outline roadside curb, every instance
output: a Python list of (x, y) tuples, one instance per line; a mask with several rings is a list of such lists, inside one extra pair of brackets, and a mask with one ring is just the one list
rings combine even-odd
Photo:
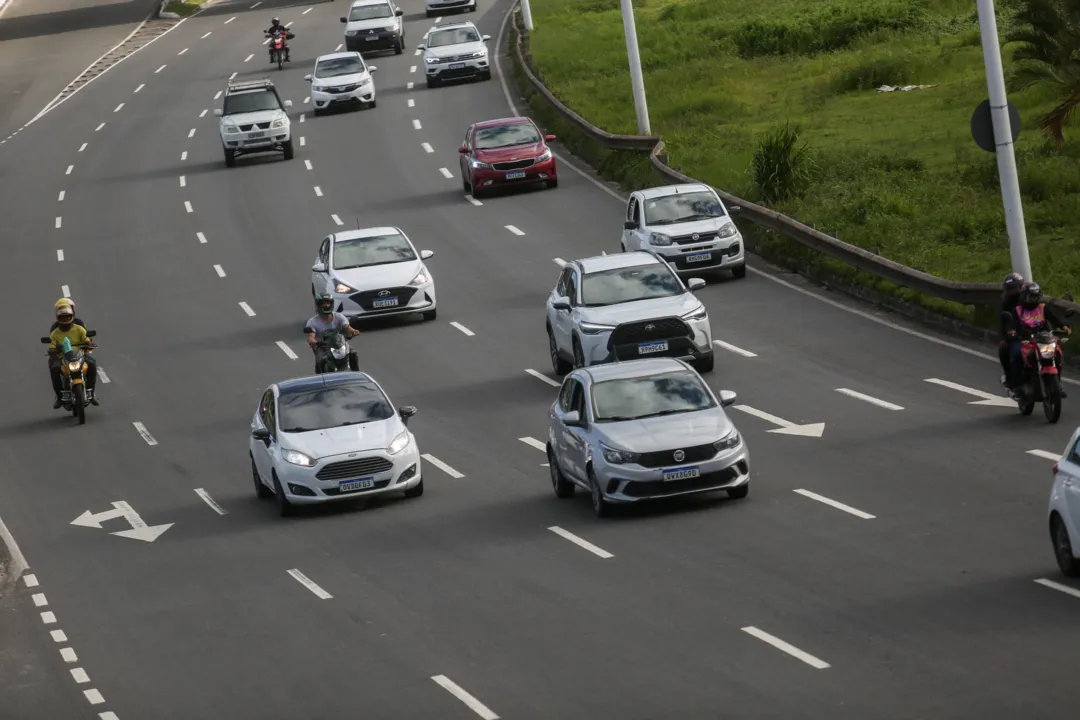
[(0, 517), (0, 596), (3, 596), (9, 587), (14, 587), (21, 576), (28, 566), (24, 556), (15, 540)]

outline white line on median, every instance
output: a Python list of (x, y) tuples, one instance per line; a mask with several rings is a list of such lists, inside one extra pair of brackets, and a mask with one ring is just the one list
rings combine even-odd
[(88, 144), (84, 142), (80, 147), (78, 151), (78, 152), (82, 152), (87, 148)]
[(31, 596), (35, 606), (36, 607), (48, 606), (48, 603), (46, 597), (43, 593), (36, 593)]
[(1075, 589), (1065, 585), (1043, 578), (1034, 580), (1034, 582), (1048, 588), (1058, 591), (1076, 598), (1080, 598), (1080, 590)]
[(594, 554), (603, 559), (608, 559), (615, 556), (601, 548), (557, 526), (552, 526), (547, 529), (557, 535)]
[(62, 648), (60, 651), (61, 656), (64, 661), (68, 663), (73, 663), (78, 661), (77, 655), (72, 648), (68, 647), (69, 648)]
[(205, 244), (207, 241), (205, 235), (201, 232), (197, 232), (196, 234), (197, 238), (201, 244)]
[(82, 668), (74, 668), (69, 671), (76, 683), (81, 684), (88, 683), (90, 680), (86, 671)]
[(245, 302), (242, 301), (238, 303), (242, 310), (249, 316), (255, 316), (255, 311)]
[(780, 639), (753, 626), (749, 626), (741, 629), (745, 632), (817, 669), (825, 669), (830, 667), (829, 664), (811, 655)]
[(190, 201), (185, 200), (184, 203), (185, 208), (187, 213), (193, 213), (193, 208)]
[(221, 265), (215, 264), (213, 267), (218, 276), (222, 278), (226, 277), (226, 274)]
[(482, 202), (476, 199), (470, 194), (466, 194), (465, 199), (473, 205), (476, 206), (482, 206), (483, 204)]
[(64, 199), (66, 195), (66, 191), (62, 189), (59, 193), (58, 198), (58, 202), (62, 202)]
[(66, 298), (70, 298), (70, 293), (69, 286), (67, 285), (62, 285), (62, 296)]
[(456, 322), (450, 322), (450, 325), (454, 327), (460, 331), (467, 336), (473, 336), (476, 334), (470, 330), (466, 327)]
[(323, 193), (320, 187), (318, 186), (314, 186), (314, 191), (317, 197), (322, 197)]
[(114, 109), (114, 113), (118, 112), (123, 108), (125, 103), (121, 103)]
[(520, 441), (530, 446), (543, 452), (546, 452), (546, 447), (544, 443), (531, 437), (526, 436), (519, 438), (519, 442)]
[(74, 165), (69, 165), (66, 170), (65, 175), (69, 175), (73, 172)]
[(743, 349), (731, 344), (718, 340), (713, 340), (713, 344), (719, 347), (748, 358), (753, 358), (758, 356), (754, 353)]
[(455, 479), (459, 479), (465, 477), (464, 475), (437, 458), (429, 454), (422, 454), (421, 457)]
[(419, 119), (413, 119), (412, 122), (413, 126), (415, 130), (419, 130), (423, 128)]
[(344, 224), (341, 220), (338, 215), (332, 213), (331, 217), (332, 219), (335, 223), (336, 224), (340, 226), (344, 225)]
[(470, 694), (455, 683), (443, 675), (432, 676), (431, 679), (464, 704), (477, 715), (484, 720), (499, 720), (499, 716)]
[(415, 103), (414, 99), (410, 98), (407, 101), (407, 106), (411, 108), (415, 106)]
[(294, 360), (298, 359), (298, 357), (286, 343), (282, 341), (276, 341), (276, 345), (284, 352), (289, 359)]
[(821, 495), (802, 489), (795, 489), (794, 492), (840, 510), (864, 519), (874, 519), (875, 516), (856, 509), (852, 507), (830, 499)]
[(204, 502), (220, 515), (224, 515), (228, 512), (220, 506), (209, 494), (205, 489), (199, 488), (194, 490)]
[(1056, 462), (1060, 460), (1061, 454), (1038, 449), (1036, 449), (1026, 451), (1026, 454)]
[(291, 576), (314, 594), (321, 599), (330, 599), (334, 597), (297, 569), (292, 569), (287, 572)]
[(64, 260), (64, 252), (62, 249), (58, 249), (57, 252), (57, 258), (58, 262), (63, 262)]
[(518, 236), (524, 236), (525, 233), (513, 225), (507, 225), (503, 226), (512, 233)]
[(452, 179), (454, 176), (447, 168), (443, 167), (439, 169), (440, 173), (445, 177), (443, 178)]
[(102, 122), (95, 128), (95, 132), (98, 132), (105, 127), (106, 123)]
[(132, 422), (135, 429), (148, 445), (155, 446), (158, 444), (156, 439), (151, 435), (143, 423), (139, 422)]
[(311, 159), (305, 159), (304, 164), (305, 162), (305, 168), (310, 171), (314, 169), (310, 160)]
[(178, 56), (181, 56), (187, 52), (189, 48), (183, 48), (178, 54)]
[(426, 153), (434, 153), (434, 151), (432, 147), (429, 143), (425, 142), (422, 143), (422, 148), (424, 149)]
[(59, 230), (62, 226), (62, 217), (58, 215), (55, 219), (55, 228)]
[(187, 138), (192, 138), (196, 132), (196, 128), (191, 128), (189, 131)]
[(186, 187), (186, 176), (181, 175), (179, 178), (180, 187)]
[(561, 383), (554, 380), (539, 372), (532, 369), (525, 369), (526, 373), (554, 387), (561, 387)]
[(904, 410), (904, 407), (849, 389), (845, 388), (837, 388), (836, 391), (840, 393), (889, 410), (897, 411)]

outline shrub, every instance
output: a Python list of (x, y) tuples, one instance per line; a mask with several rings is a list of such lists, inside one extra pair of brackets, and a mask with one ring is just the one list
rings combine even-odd
[(840, 93), (870, 90), (885, 85), (905, 85), (914, 80), (916, 74), (919, 70), (918, 63), (907, 57), (897, 57), (890, 54), (867, 60), (841, 71), (834, 83), (835, 90)]
[(800, 142), (801, 128), (787, 123), (782, 127), (776, 128), (765, 135), (759, 142), (752, 159), (751, 169), (754, 186), (763, 201), (770, 204), (798, 197), (803, 193), (810, 182), (813, 168), (808, 146), (805, 142)]

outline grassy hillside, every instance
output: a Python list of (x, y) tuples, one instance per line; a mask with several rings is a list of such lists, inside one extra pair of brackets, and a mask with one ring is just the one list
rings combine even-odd
[[(883, 256), (949, 279), (996, 282), (1011, 268), (995, 158), (974, 146), (969, 123), (973, 110), (987, 95), (974, 0), (634, 0), (653, 133), (664, 135), (673, 166), (744, 198), (761, 199), (749, 169), (760, 139), (788, 122), (801, 128), (801, 140), (808, 144), (813, 180), (799, 196), (771, 205), (841, 239), (880, 252)], [(597, 125), (611, 132), (637, 133), (618, 0), (533, 0), (532, 54), (548, 85), (564, 102)], [(1045, 290), (1057, 295), (1077, 288), (1080, 260), (1080, 124), (1066, 130), (1067, 141), (1061, 148), (1047, 144), (1034, 128), (1036, 117), (1056, 103), (1047, 91), (1035, 89), (1011, 96), (1025, 124), (1017, 148), (1033, 270)], [(999, 31), (1004, 37), (1012, 16), (1011, 0), (998, 0)], [(909, 92), (878, 93), (877, 86), (919, 84), (937, 86)]]

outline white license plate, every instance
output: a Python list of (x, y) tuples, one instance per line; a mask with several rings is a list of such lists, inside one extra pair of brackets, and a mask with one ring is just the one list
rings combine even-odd
[(663, 472), (663, 481), (670, 481), (696, 478), (700, 476), (700, 471), (698, 467), (688, 467), (665, 471)]
[(265, 138), (268, 133), (264, 132), (251, 132), (248, 137), (251, 139), (256, 139)]
[(381, 39), (377, 36), (369, 36), (365, 37), (366, 42), (367, 41), (375, 41), (379, 39)]
[(686, 262), (690, 263), (707, 261), (712, 259), (712, 255), (708, 252), (701, 253), (689, 254), (685, 256)]
[(339, 490), (342, 492), (348, 492), (365, 489), (369, 489), (374, 486), (374, 482), (373, 478), (363, 478), (361, 479), (342, 481), (339, 484)]
[(668, 341), (657, 341), (649, 343), (639, 344), (639, 354), (647, 354), (665, 351), (669, 349)]
[(381, 308), (397, 306), (398, 304), (398, 298), (387, 298), (389, 299), (377, 300), (373, 301), (373, 308)]
[(456, 69), (460, 69), (465, 67), (465, 63), (452, 63), (448, 66), (450, 70)]
[(511, 172), (507, 173), (505, 177), (509, 180), (526, 178), (526, 173), (522, 171), (523, 172)]

